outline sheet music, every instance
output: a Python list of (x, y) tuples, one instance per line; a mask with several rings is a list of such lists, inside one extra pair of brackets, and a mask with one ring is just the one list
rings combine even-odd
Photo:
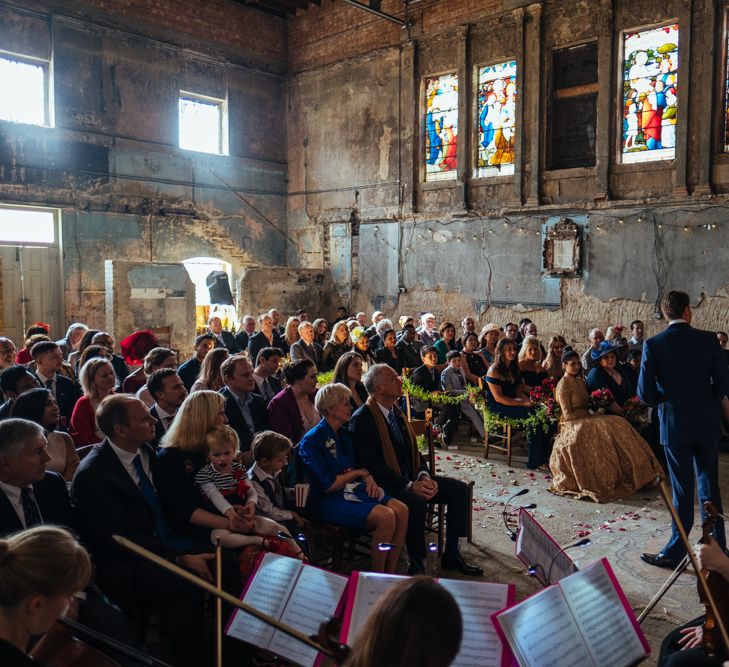
[(591, 665), (603, 667), (602, 664), (594, 662), (563, 595), (560, 586), (553, 586), (538, 593), (499, 615), (498, 621), (511, 646), (513, 651), (522, 667), (587, 667)]
[(491, 621), (490, 616), (507, 606), (508, 585), (445, 579), (439, 579), (439, 583), (454, 596), (459, 606), (462, 618), (463, 636), (459, 652), (452, 665), (460, 667), (500, 667), (502, 661), (503, 647)]
[(348, 631), (346, 643), (351, 646), (354, 639), (359, 631), (366, 621), (374, 607), (385, 592), (398, 582), (408, 578), (403, 576), (375, 573), (359, 573), (358, 583)]
[[(308, 635), (318, 633), (322, 621), (335, 613), (348, 582), (348, 578), (334, 573), (328, 572), (318, 568), (304, 565), (280, 620), (284, 623)], [(269, 645), (269, 650), (304, 667), (313, 667), (319, 652), (277, 630)]]
[(563, 552), (555, 558), (560, 549), (559, 545), (555, 543), (541, 526), (526, 510), (522, 510), (519, 515), (519, 529), (516, 547), (516, 555), (530, 566), (537, 564), (542, 565), (543, 571), (537, 569), (535, 575), (543, 584), (547, 584), (546, 578), (553, 559), (555, 559), (552, 568), (551, 579), (554, 584), (578, 570), (569, 556)]
[(577, 623), (593, 656), (594, 662), (602, 667), (626, 667), (643, 657), (646, 653), (605, 567), (602, 561), (597, 561), (583, 570), (577, 575), (567, 578), (560, 583), (564, 596), (571, 608)]
[[(243, 599), (244, 602), (279, 620), (302, 566), (298, 559), (267, 553), (262, 560)], [(237, 610), (227, 632), (229, 635), (263, 648), (267, 647), (273, 636), (275, 629), (241, 610)]]

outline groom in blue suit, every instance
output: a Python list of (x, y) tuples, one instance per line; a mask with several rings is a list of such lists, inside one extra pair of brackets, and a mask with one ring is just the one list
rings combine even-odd
[[(688, 293), (670, 290), (662, 299), (662, 310), (670, 325), (662, 332), (644, 342), (637, 396), (646, 404), (659, 407), (660, 435), (665, 451), (673, 492), (673, 504), (688, 535), (694, 523), (694, 468), (698, 487), (699, 502), (702, 508), (705, 501), (712, 501), (720, 513), (722, 509), (718, 478), (718, 443), (721, 433), (719, 407), (719, 399), (729, 394), (729, 366), (714, 333), (691, 328), (692, 313)], [(687, 553), (674, 524), (671, 539), (659, 554), (641, 554), (643, 562), (660, 567), (675, 568)], [(718, 519), (714, 535), (722, 550), (727, 546), (723, 521)]]

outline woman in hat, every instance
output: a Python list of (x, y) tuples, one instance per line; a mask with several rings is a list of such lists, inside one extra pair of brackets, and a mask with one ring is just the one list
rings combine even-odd
[(598, 348), (591, 353), (592, 357), (598, 364), (587, 375), (587, 388), (590, 393), (600, 389), (609, 389), (615, 399), (615, 403), (610, 406), (610, 411), (618, 414), (622, 414), (622, 407), (629, 398), (635, 396), (635, 388), (628, 374), (618, 366), (616, 347), (608, 341), (603, 341)]
[(493, 363), (494, 355), (495, 357), (497, 343), (502, 335), (502, 328), (497, 324), (492, 322), (485, 325), (482, 330), (479, 340), (481, 347), (480, 351), (487, 360), (489, 364)]

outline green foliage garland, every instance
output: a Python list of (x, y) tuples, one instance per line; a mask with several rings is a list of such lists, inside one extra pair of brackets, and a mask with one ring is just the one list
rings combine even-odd
[(317, 385), (320, 386), (331, 383), (333, 380), (334, 375), (334, 371), (324, 372), (317, 374)]

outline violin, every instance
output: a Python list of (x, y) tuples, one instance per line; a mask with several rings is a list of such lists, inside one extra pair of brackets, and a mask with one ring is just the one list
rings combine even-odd
[[(699, 599), (705, 607), (705, 620), (702, 626), (703, 633), (702, 642), (704, 650), (711, 656), (729, 656), (729, 649), (717, 628), (718, 623), (717, 616), (723, 621), (724, 627), (729, 627), (729, 582), (719, 573), (703, 569), (701, 571), (715, 604), (715, 610), (707, 601), (707, 597), (702, 586), (698, 584)], [(704, 505), (705, 520), (702, 525), (702, 542), (707, 545), (713, 539), (712, 534), (716, 520), (721, 516), (711, 501), (706, 501)]]
[(119, 667), (118, 663), (105, 655), (95, 648), (77, 638), (71, 628), (59, 619), (51, 627), (37, 644), (33, 648), (30, 653), (31, 657), (49, 667)]

